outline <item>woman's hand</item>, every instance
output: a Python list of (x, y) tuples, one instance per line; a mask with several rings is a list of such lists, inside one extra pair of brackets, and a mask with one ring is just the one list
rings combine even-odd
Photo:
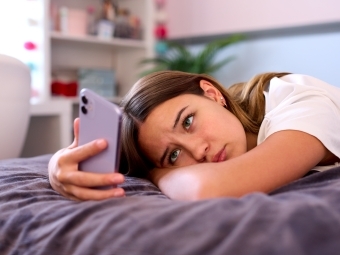
[(99, 153), (107, 147), (107, 142), (104, 140), (96, 140), (82, 146), (78, 146), (79, 122), (78, 117), (74, 122), (74, 134), (75, 138), (72, 144), (68, 147), (60, 150), (54, 154), (49, 163), (48, 170), (50, 183), (54, 190), (66, 197), (75, 200), (100, 200), (112, 197), (122, 197), (126, 195), (122, 188), (115, 188), (107, 190), (92, 189), (96, 187), (120, 184), (124, 182), (124, 176), (119, 173), (103, 174), (84, 172), (78, 170), (78, 164), (79, 162)]

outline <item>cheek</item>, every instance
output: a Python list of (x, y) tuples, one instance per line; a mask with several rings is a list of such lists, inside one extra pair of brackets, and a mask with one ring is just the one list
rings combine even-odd
[(184, 150), (181, 153), (181, 154), (175, 165), (177, 167), (183, 167), (197, 164), (198, 162)]
[(207, 114), (204, 118), (200, 118), (200, 120), (197, 124), (197, 130), (199, 134), (197, 135), (200, 135), (211, 138), (216, 137), (223, 135), (230, 126), (230, 121), (223, 111), (222, 112), (218, 111), (219, 112), (215, 112), (212, 114)]
[(243, 143), (243, 141), (245, 138), (245, 132), (243, 127), (241, 123), (235, 115), (221, 107), (223, 109), (218, 109), (204, 121), (204, 128), (202, 128), (202, 132), (211, 139), (216, 140), (223, 139), (234, 140), (238, 140)]

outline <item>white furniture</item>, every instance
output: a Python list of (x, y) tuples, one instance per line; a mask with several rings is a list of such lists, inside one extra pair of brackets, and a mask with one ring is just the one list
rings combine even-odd
[(51, 100), (47, 102), (38, 104), (34, 104), (30, 106), (30, 124), (28, 129), (25, 143), (20, 157), (30, 157), (45, 154), (53, 153), (60, 149), (69, 146), (72, 140), (72, 135), (73, 131), (72, 128), (73, 124), (72, 102), (68, 100)]
[[(137, 65), (143, 58), (152, 56), (154, 51), (154, 38), (153, 34), (154, 18), (154, 0), (121, 0), (116, 1), (121, 8), (128, 8), (132, 14), (140, 17), (143, 30), (143, 40), (122, 39), (118, 38), (106, 39), (101, 39), (95, 36), (82, 36), (50, 31), (48, 26), (46, 33), (48, 34), (46, 57), (50, 66), (46, 72), (51, 76), (53, 72), (60, 70), (76, 70), (80, 68), (98, 68), (113, 69), (116, 75), (119, 84), (118, 93), (118, 97), (123, 96), (137, 80), (142, 69)], [(50, 6), (47, 10), (51, 7), (57, 8), (61, 6), (66, 6), (70, 8), (79, 8), (84, 10), (91, 5), (97, 10), (101, 10), (102, 0), (48, 0)], [(49, 89), (50, 84), (46, 84), (46, 89)], [(45, 15), (49, 18), (49, 12)]]
[(30, 85), (31, 81), (30, 72), (27, 66), (20, 61), (12, 57), (0, 54), (0, 120), (1, 124), (0, 133), (0, 159), (13, 158), (17, 157), (20, 155), (25, 139), (29, 121), (30, 111), (30, 92), (31, 94)]
[(45, 81), (42, 87), (38, 88), (43, 98), (33, 101), (30, 109), (31, 115), (31, 121), (26, 142), (21, 156), (26, 157), (55, 152), (55, 151), (68, 145), (72, 142), (73, 132), (73, 120), (78, 114), (78, 99), (61, 97), (57, 98), (51, 96), (50, 91), (51, 78), (53, 73), (57, 71), (64, 70), (73, 72), (80, 68), (97, 68), (114, 69), (119, 85), (117, 97), (109, 99), (117, 103), (137, 80), (142, 69), (138, 65), (141, 59), (148, 57), (152, 57), (154, 53), (153, 47), (154, 43), (153, 29), (154, 21), (154, 0), (118, 0), (119, 7), (126, 7), (134, 14), (140, 17), (143, 30), (143, 40), (136, 40), (115, 38), (109, 39), (103, 39), (93, 36), (82, 36), (62, 33), (54, 31), (50, 31), (51, 26), (50, 13), (51, 7), (55, 7), (66, 6), (70, 8), (80, 8), (85, 9), (90, 5), (94, 6), (97, 11), (101, 8), (102, 0), (45, 0), (43, 1), (30, 1), (29, 4), (40, 5), (36, 10), (44, 12), (36, 16), (43, 17), (37, 28), (43, 34), (44, 42), (41, 42), (38, 49), (43, 50), (44, 60), (46, 64), (38, 65), (40, 69), (36, 72), (45, 77)]

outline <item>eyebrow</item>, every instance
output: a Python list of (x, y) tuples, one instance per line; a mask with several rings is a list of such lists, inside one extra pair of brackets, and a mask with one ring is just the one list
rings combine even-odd
[[(181, 118), (182, 113), (183, 113), (188, 106), (186, 106), (182, 108), (177, 114), (176, 118), (174, 122), (173, 129), (175, 129), (178, 123)], [(164, 161), (167, 154), (168, 154), (169, 148), (166, 148), (166, 149), (163, 154), (160, 160), (161, 166), (165, 165), (164, 164)]]
[(173, 129), (176, 128), (177, 125), (180, 119), (182, 114), (184, 111), (188, 106), (186, 106), (182, 108), (178, 113), (176, 119), (174, 123)]

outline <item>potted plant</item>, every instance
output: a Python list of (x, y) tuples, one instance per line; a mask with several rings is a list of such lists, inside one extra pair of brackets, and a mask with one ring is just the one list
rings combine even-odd
[(188, 49), (184, 46), (178, 43), (170, 41), (166, 42), (167, 46), (167, 50), (166, 53), (152, 58), (143, 59), (140, 63), (143, 64), (154, 64), (152, 68), (142, 73), (142, 76), (152, 72), (164, 70), (176, 70), (185, 72), (196, 73), (200, 73), (211, 74), (234, 59), (235, 57), (229, 56), (219, 62), (215, 62), (214, 59), (217, 53), (228, 46), (237, 43), (244, 39), (244, 35), (232, 35), (231, 37), (215, 40), (210, 42), (205, 45), (201, 51), (196, 54), (194, 54)]

